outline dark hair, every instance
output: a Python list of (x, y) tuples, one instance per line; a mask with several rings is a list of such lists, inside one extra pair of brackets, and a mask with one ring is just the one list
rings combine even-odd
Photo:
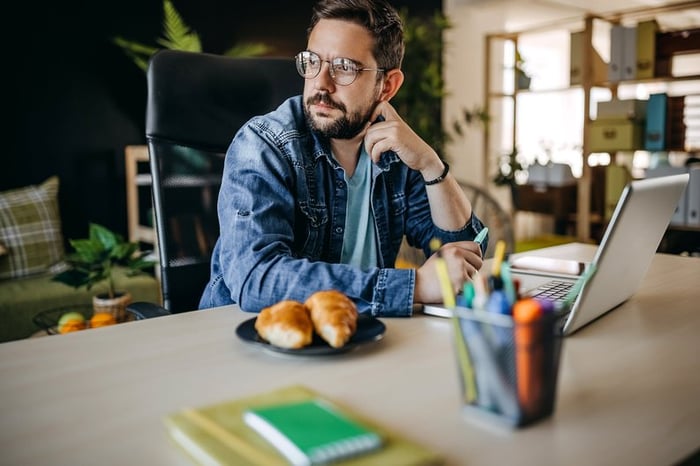
[(372, 52), (378, 67), (388, 69), (400, 69), (404, 53), (403, 30), (401, 19), (396, 10), (385, 0), (321, 0), (313, 7), (311, 22), (307, 32), (310, 34), (315, 25), (322, 19), (332, 19), (349, 21), (364, 27), (370, 32), (374, 39), (374, 47)]

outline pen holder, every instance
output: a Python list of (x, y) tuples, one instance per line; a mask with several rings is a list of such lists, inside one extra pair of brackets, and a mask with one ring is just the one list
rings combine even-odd
[(530, 324), (514, 323), (511, 316), (457, 307), (452, 318), (457, 359), (465, 413), (470, 418), (481, 419), (485, 418), (509, 427), (522, 427), (553, 414), (559, 359), (562, 341), (561, 327), (566, 314), (558, 313), (545, 314), (535, 322)]

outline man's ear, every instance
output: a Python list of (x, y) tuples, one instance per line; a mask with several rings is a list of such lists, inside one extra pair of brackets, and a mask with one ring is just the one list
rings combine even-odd
[(392, 69), (384, 73), (385, 75), (383, 82), (384, 85), (379, 97), (379, 101), (389, 101), (397, 93), (401, 86), (404, 80), (404, 76), (402, 71), (398, 69)]

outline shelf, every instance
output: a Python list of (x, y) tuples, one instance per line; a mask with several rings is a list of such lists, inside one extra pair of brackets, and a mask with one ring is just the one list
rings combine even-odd
[[(149, 158), (147, 146), (143, 145), (130, 145), (125, 148), (125, 167), (126, 179), (127, 213), (129, 241), (136, 242), (141, 242), (155, 245), (156, 241), (155, 231), (152, 227), (142, 224), (141, 221), (139, 187), (150, 187), (152, 182), (149, 168), (148, 166)], [(143, 170), (144, 165), (147, 172), (140, 172), (139, 169)]]
[[(698, 11), (700, 4), (696, 1), (616, 12), (604, 15), (584, 15), (547, 25), (542, 25), (522, 31), (487, 34), (485, 48), (485, 85), (484, 96), (486, 111), (492, 118), (489, 124), (485, 125), (484, 138), (483, 179), (492, 179), (491, 171), (500, 154), (514, 151), (529, 157), (551, 156), (549, 150), (560, 151), (567, 157), (579, 157), (577, 166), (574, 206), (564, 216), (562, 212), (554, 216), (569, 223), (571, 213), (575, 211), (576, 237), (582, 241), (590, 241), (592, 230), (600, 227), (601, 220), (593, 207), (594, 199), (601, 187), (593, 185), (593, 167), (588, 165), (589, 155), (593, 153), (592, 126), (596, 103), (611, 98), (633, 98), (625, 95), (645, 93), (636, 86), (647, 86), (647, 94), (665, 92), (670, 96), (685, 96), (699, 94), (700, 74), (607, 81), (607, 63), (601, 70), (601, 34), (607, 34), (608, 25), (637, 23), (652, 19), (666, 19), (667, 14), (684, 15), (687, 10)], [(534, 72), (531, 89), (517, 89), (513, 64), (529, 43), (546, 50), (531, 67)], [(574, 44), (577, 60), (573, 61), (571, 44), (550, 38), (572, 37), (576, 37)], [(695, 67), (673, 68), (680, 73), (698, 73)], [(575, 85), (568, 85), (571, 75), (578, 78)], [(552, 108), (550, 113), (542, 114), (541, 108)], [(579, 74), (572, 74), (566, 66), (572, 67)], [(668, 55), (655, 49), (656, 56)], [(688, 24), (684, 22), (682, 28), (689, 29)], [(550, 199), (550, 208), (556, 200)], [(554, 67), (550, 63), (562, 63)], [(619, 151), (607, 151), (614, 155)], [(669, 86), (654, 86), (665, 83)], [(673, 57), (682, 52), (675, 51)]]

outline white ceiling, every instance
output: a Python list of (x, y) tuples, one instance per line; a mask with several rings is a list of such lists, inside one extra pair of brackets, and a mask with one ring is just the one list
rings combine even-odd
[(692, 2), (685, 0), (453, 0), (454, 5), (476, 6), (481, 10), (487, 9), (496, 11), (505, 18), (508, 30), (518, 30), (567, 19), (580, 17), (587, 13), (591, 13), (605, 16), (615, 13), (661, 6), (684, 3), (688, 4), (693, 3), (697, 5), (677, 13), (666, 13), (657, 19), (663, 29), (683, 29), (700, 27), (700, 1)]

